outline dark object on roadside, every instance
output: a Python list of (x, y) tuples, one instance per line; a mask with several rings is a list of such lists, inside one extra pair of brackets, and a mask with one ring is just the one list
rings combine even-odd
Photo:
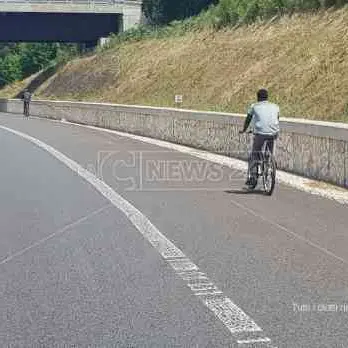
[(23, 109), (24, 115), (24, 116), (29, 117), (29, 112), (31, 97), (32, 97), (30, 92), (26, 89), (25, 89), (22, 97), (24, 105), (24, 111)]

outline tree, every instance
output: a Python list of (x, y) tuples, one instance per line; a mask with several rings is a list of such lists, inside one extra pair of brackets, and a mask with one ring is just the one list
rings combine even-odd
[(78, 54), (78, 44), (44, 43), (21, 43), (17, 44), (11, 43), (0, 43), (0, 87), (29, 76), (41, 70), (46, 68), (53, 62), (62, 62)]
[(22, 49), (21, 55), (22, 57), (22, 70), (24, 76), (28, 76), (44, 68), (53, 60), (54, 60), (57, 55), (58, 48), (57, 44), (39, 43), (35, 43), (33, 44), (26, 44)]
[(153, 25), (162, 24), (164, 19), (164, 10), (163, 8), (164, 0), (143, 0), (142, 6), (143, 8), (143, 12), (148, 21)]
[(197, 14), (210, 5), (218, 3), (218, 0), (175, 0), (177, 1), (169, 0), (143, 0), (143, 9), (145, 16), (149, 19), (152, 24), (166, 24), (174, 20), (182, 19), (193, 16)]
[(8, 83), (9, 83), (22, 79), (21, 58), (19, 55), (15, 54), (10, 54), (1, 59), (0, 60), (0, 85), (2, 86)]

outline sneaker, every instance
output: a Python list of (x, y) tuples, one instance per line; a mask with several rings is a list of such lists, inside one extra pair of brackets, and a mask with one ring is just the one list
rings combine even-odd
[(254, 189), (256, 187), (257, 183), (257, 179), (256, 179), (252, 177), (248, 179), (245, 184), (248, 190), (249, 189)]

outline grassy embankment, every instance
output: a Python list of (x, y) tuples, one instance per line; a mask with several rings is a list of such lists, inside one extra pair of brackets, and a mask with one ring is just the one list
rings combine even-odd
[[(179, 35), (149, 35), (139, 40), (114, 40), (108, 49), (100, 50), (93, 56), (73, 60), (42, 84), (35, 92), (36, 98), (80, 100), (163, 106), (173, 106), (174, 94), (183, 94), (183, 107), (193, 109), (234, 112), (245, 112), (247, 104), (253, 101), (256, 90), (261, 87), (267, 87), (271, 92), (272, 99), (281, 105), (283, 116), (342, 121), (348, 122), (348, 7), (338, 10), (333, 10), (282, 17), (272, 21), (217, 30), (207, 29), (188, 31)], [(7, 87), (0, 91), (0, 96), (12, 97), (31, 80), (26, 80)]]

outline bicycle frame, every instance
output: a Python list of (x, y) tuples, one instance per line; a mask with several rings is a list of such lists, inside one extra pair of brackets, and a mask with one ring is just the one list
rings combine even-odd
[[(262, 146), (258, 161), (254, 161), (252, 157), (253, 153), (253, 145), (254, 139), (253, 132), (249, 130), (248, 134), (251, 135), (248, 147), (248, 179), (252, 179), (251, 189), (254, 189), (257, 185), (259, 176), (262, 176), (263, 180), (263, 184), (265, 191), (270, 196), (273, 192), (275, 184), (275, 180), (276, 164), (274, 154), (276, 141), (274, 141), (273, 146), (273, 154), (270, 152), (269, 145), (270, 140), (266, 139), (265, 140)], [(269, 187), (269, 179), (271, 179), (271, 183)], [(268, 171), (271, 169), (271, 172)]]

